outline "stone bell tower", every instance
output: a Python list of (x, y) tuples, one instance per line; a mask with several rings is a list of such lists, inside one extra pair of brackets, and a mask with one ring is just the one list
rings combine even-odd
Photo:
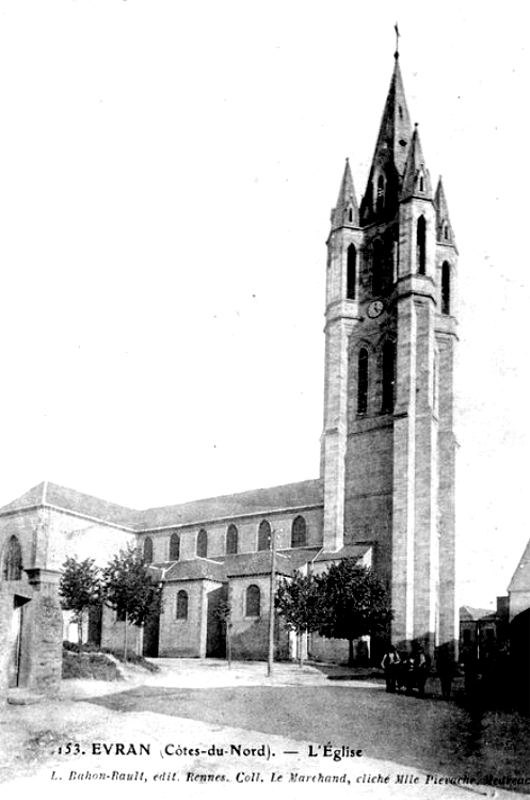
[(442, 182), (434, 192), (422, 150), (418, 127), (411, 124), (397, 54), (364, 197), (358, 206), (349, 162), (345, 167), (337, 203), (332, 212), (327, 261), (324, 429), (322, 439), (321, 467), (324, 486), (324, 548), (333, 551), (348, 543), (369, 542), (374, 546), (374, 570), (390, 585), (394, 612), (392, 639), (398, 644), (420, 639), (431, 651), (435, 644), (456, 640), (454, 485), (455, 439), (453, 432), (453, 366), (457, 327), (454, 312), (457, 254)]

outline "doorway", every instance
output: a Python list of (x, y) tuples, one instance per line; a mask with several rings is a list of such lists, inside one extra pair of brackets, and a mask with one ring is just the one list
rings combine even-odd
[(9, 688), (19, 687), (21, 645), (22, 639), (23, 605), (18, 597), (14, 596), (14, 600), (10, 636), (11, 644), (8, 667), (8, 684)]

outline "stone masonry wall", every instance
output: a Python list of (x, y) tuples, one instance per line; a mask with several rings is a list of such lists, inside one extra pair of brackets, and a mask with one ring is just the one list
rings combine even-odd
[(153, 540), (153, 562), (169, 561), (171, 535), (176, 532), (180, 535), (180, 561), (190, 560), (196, 557), (196, 544), (198, 531), (203, 527), (208, 533), (208, 557), (213, 559), (226, 555), (226, 537), (228, 526), (233, 522), (238, 530), (238, 553), (249, 553), (257, 551), (259, 525), (263, 519), (267, 519), (276, 532), (276, 545), (278, 550), (287, 549), (291, 547), (291, 531), (294, 518), (300, 514), (305, 518), (307, 529), (307, 546), (322, 546), (322, 509), (318, 508), (292, 512), (274, 513), (258, 515), (202, 525), (198, 524), (148, 532), (140, 537), (141, 542), (147, 535)]

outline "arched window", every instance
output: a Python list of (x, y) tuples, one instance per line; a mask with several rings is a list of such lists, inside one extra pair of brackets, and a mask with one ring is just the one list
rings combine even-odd
[(357, 398), (357, 414), (364, 414), (367, 412), (368, 392), (368, 364), (369, 358), (367, 348), (363, 348), (359, 351), (358, 358)]
[(450, 315), (450, 311), (451, 297), (450, 299), (451, 285), (450, 265), (448, 262), (444, 262), (442, 266), (441, 287), (441, 312), (445, 315)]
[(393, 232), (389, 232), (385, 239), (385, 260), (383, 282), (383, 287), (384, 291), (390, 291), (394, 282), (394, 247), (395, 241)]
[(347, 253), (347, 299), (354, 300), (356, 295), (356, 248), (352, 243), (348, 248)]
[(420, 175), (419, 182), (419, 190), (420, 192), (424, 192), (424, 179), (423, 175)]
[(238, 529), (233, 523), (228, 526), (226, 537), (226, 554), (229, 555), (233, 554), (237, 554), (238, 550)]
[(258, 551), (262, 551), (270, 549), (271, 545), (271, 526), (267, 520), (263, 520), (259, 525), (258, 536)]
[(206, 558), (208, 550), (208, 537), (206, 529), (200, 529), (197, 536), (196, 553), (197, 557)]
[(388, 340), (383, 344), (382, 359), (382, 413), (392, 413), (394, 406), (395, 363), (394, 343)]
[(377, 186), (377, 212), (381, 214), (384, 210), (385, 202), (385, 184), (384, 179), (381, 174), (378, 179)]
[(188, 620), (188, 593), (184, 590), (179, 590), (177, 595), (176, 610), (176, 619), (181, 620)]
[(245, 616), (250, 617), (260, 617), (260, 588), (256, 585), (249, 585), (246, 591), (245, 606)]
[(422, 214), (418, 219), (417, 223), (416, 240), (417, 271), (419, 274), (426, 275), (426, 221)]
[(373, 211), (373, 182), (369, 180), (367, 187), (365, 198), (365, 203), (368, 214), (369, 217)]
[(301, 516), (298, 516), (293, 520), (291, 536), (291, 547), (305, 547), (307, 543), (307, 528), (305, 519)]
[(444, 222), (443, 227), (443, 236), (444, 240), (449, 240), (449, 226), (447, 222)]
[(384, 248), (383, 243), (380, 239), (376, 239), (373, 243), (372, 250), (372, 291), (373, 295), (378, 295), (382, 294), (383, 290), (384, 260)]
[(353, 221), (353, 210), (350, 206), (348, 214), (349, 222), (352, 223)]
[(2, 574), (3, 579), (7, 581), (19, 581), (22, 577), (22, 553), (20, 544), (17, 537), (14, 534), (9, 540), (6, 549), (4, 559)]
[(145, 537), (143, 545), (143, 559), (144, 563), (152, 563), (153, 559), (153, 540), (149, 537)]
[(170, 538), (169, 553), (169, 561), (178, 561), (180, 557), (180, 535), (177, 533), (173, 533)]

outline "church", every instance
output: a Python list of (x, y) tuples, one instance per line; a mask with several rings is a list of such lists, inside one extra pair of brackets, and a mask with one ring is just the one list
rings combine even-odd
[[(390, 589), (393, 612), (391, 640), (402, 649), (420, 641), (431, 654), (436, 645), (458, 641), (455, 589), (455, 457), (453, 372), (457, 338), (455, 304), (458, 254), (441, 178), (434, 186), (423, 154), (418, 127), (411, 124), (397, 52), (364, 195), (359, 203), (347, 160), (327, 239), (325, 324), (324, 404), (320, 475), (313, 480), (141, 511), (129, 509), (45, 481), (0, 510), (0, 695), (11, 685), (51, 691), (60, 679), (63, 621), (58, 592), (60, 571), (66, 557), (93, 558), (102, 566), (129, 542), (137, 545), (163, 587), (163, 612), (142, 630), (134, 629), (137, 647), (147, 655), (201, 657), (224, 655), (226, 642), (218, 608), (228, 603), (231, 615), (231, 644), (233, 658), (266, 658), (270, 609), (271, 543), (276, 553), (276, 575), (287, 578), (295, 572), (322, 571), (344, 557), (370, 566)], [(104, 647), (119, 647), (122, 624), (108, 608), (89, 620), (87, 637)], [(313, 636), (302, 645), (314, 659), (343, 660), (348, 643)], [(293, 642), (280, 624), (276, 626), (276, 657), (294, 657)]]

